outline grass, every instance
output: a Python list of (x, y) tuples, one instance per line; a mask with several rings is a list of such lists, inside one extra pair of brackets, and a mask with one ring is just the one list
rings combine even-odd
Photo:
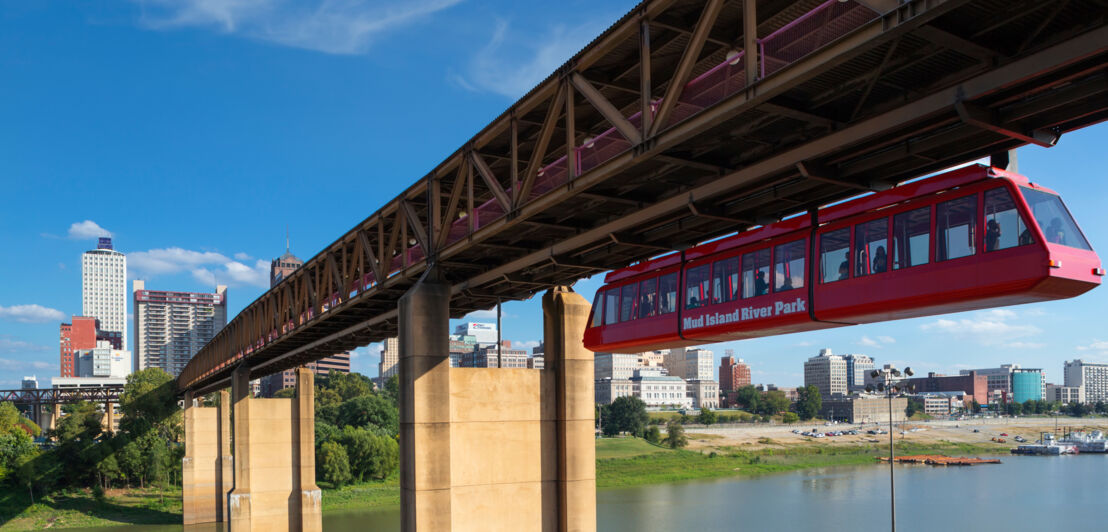
[[(712, 452), (705, 452), (659, 448), (659, 452), (616, 458), (602, 458), (599, 451), (596, 469), (598, 488), (622, 487), (702, 479), (757, 475), (831, 466), (875, 464), (877, 456), (887, 456), (887, 449), (878, 443), (838, 447), (811, 445), (751, 450), (744, 450), (734, 447), (724, 447)], [(909, 443), (897, 443), (897, 455), (914, 454), (993, 454), (1008, 448), (1003, 446), (944, 442), (936, 445), (924, 445)]]
[(338, 489), (333, 488), (325, 483), (320, 483), (323, 492), (322, 503), (324, 512), (357, 508), (398, 506), (400, 502), (399, 477), (397, 473), (382, 481), (370, 481), (348, 485)]
[(667, 449), (652, 444), (640, 438), (624, 437), (626, 438), (605, 438), (597, 440), (596, 445), (596, 457), (598, 461), (604, 459), (623, 459), (649, 455), (667, 452)]
[(35, 498), (35, 504), (30, 504), (28, 492), (22, 490), (12, 490), (0, 496), (0, 530), (37, 530), (52, 528), (98, 527), (138, 524), (181, 524), (182, 501), (180, 488), (172, 487), (163, 491), (155, 488), (124, 490), (110, 490), (102, 502), (95, 499), (90, 490), (72, 490)]

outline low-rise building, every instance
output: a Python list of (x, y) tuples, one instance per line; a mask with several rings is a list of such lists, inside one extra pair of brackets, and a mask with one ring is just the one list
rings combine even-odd
[(541, 352), (540, 354), (534, 355), (527, 359), (527, 367), (530, 369), (544, 369), (544, 356)]
[(927, 377), (909, 378), (903, 379), (902, 383), (914, 389), (915, 393), (934, 392), (962, 392), (967, 396), (966, 400), (971, 402), (975, 400), (982, 404), (988, 403), (989, 395), (987, 391), (987, 376), (977, 374), (974, 370), (966, 375), (950, 376), (933, 373), (929, 373)]
[[(845, 395), (838, 394), (823, 398), (820, 418), (849, 423), (888, 423), (890, 414), (888, 399), (882, 396), (874, 395)], [(906, 418), (907, 398), (903, 397), (892, 398), (892, 414), (893, 422), (903, 422)]]
[(1053, 402), (1060, 402), (1064, 404), (1081, 403), (1085, 403), (1084, 391), (1082, 387), (1078, 386), (1071, 386), (1059, 385), (1048, 383), (1046, 386), (1046, 395), (1045, 400)]
[(595, 402), (598, 404), (610, 404), (620, 397), (629, 396), (634, 396), (634, 386), (631, 380), (627, 379), (616, 379), (607, 378), (595, 381)]
[(964, 393), (958, 392), (932, 392), (918, 394), (915, 396), (923, 402), (923, 413), (933, 416), (948, 416), (962, 411), (965, 407), (965, 397)]
[(692, 399), (687, 396), (686, 382), (679, 377), (663, 375), (659, 371), (642, 369), (636, 371), (634, 376), (630, 379), (632, 383), (632, 394), (639, 398), (649, 407), (661, 407), (692, 408)]
[(692, 407), (697, 409), (704, 408), (714, 409), (719, 408), (719, 385), (716, 381), (708, 380), (690, 380), (686, 382), (686, 394), (691, 401)]

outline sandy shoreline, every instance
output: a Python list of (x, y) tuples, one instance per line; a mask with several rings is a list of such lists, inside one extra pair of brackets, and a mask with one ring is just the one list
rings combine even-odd
[[(813, 445), (844, 446), (865, 443), (888, 443), (888, 434), (872, 435), (864, 432), (877, 427), (887, 430), (888, 424), (837, 424), (830, 427), (821, 423), (783, 425), (753, 424), (715, 425), (711, 426), (693, 425), (686, 426), (691, 450), (735, 446), (752, 449), (798, 445)], [(1003, 438), (1010, 447), (1018, 444), (1012, 438), (1019, 435), (1031, 441), (1039, 439), (1041, 432), (1053, 432), (1056, 422), (1060, 431), (1067, 427), (1073, 430), (1100, 430), (1108, 433), (1108, 419), (1104, 418), (1015, 418), (968, 419), (960, 421), (909, 421), (897, 425), (894, 434), (897, 442), (911, 442), (925, 445), (944, 442), (982, 444), (992, 443), (992, 438)], [(816, 439), (793, 433), (793, 429), (807, 432), (813, 428), (820, 432), (840, 431), (858, 429), (860, 434)]]

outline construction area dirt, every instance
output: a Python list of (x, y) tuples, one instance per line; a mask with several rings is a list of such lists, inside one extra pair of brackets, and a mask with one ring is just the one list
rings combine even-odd
[[(686, 427), (690, 450), (739, 446), (750, 449), (799, 445), (849, 446), (863, 444), (888, 443), (888, 424), (796, 424), (786, 425), (751, 423), (709, 426), (691, 425)], [(995, 418), (969, 418), (962, 420), (924, 421), (908, 421), (894, 425), (893, 435), (896, 442), (910, 442), (924, 445), (947, 443), (992, 444), (1001, 439), (1007, 440), (1004, 445), (996, 444), (999, 449), (1016, 445), (1016, 436), (1031, 441), (1039, 440), (1041, 432), (1057, 432), (1099, 430), (1108, 432), (1108, 418), (1069, 418), (1065, 417)], [(858, 435), (825, 436), (829, 433), (857, 430)], [(796, 433), (793, 431), (825, 434), (818, 438)], [(886, 433), (870, 434), (871, 430), (880, 430)]]

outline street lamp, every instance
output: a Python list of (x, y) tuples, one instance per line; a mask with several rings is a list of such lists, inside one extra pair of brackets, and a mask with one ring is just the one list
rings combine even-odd
[[(891, 531), (895, 532), (896, 528), (895, 513), (894, 444), (892, 398), (906, 387), (896, 386), (891, 383), (891, 377), (900, 377), (902, 373), (894, 367), (880, 370), (874, 369), (870, 375), (874, 379), (884, 376), (883, 382), (877, 383), (877, 391), (885, 393), (888, 402), (889, 422), (889, 449), (890, 495), (890, 513)], [(910, 367), (906, 367), (902, 374), (910, 378), (914, 374)], [(872, 393), (874, 389), (873, 385), (867, 385), (866, 391)]]

